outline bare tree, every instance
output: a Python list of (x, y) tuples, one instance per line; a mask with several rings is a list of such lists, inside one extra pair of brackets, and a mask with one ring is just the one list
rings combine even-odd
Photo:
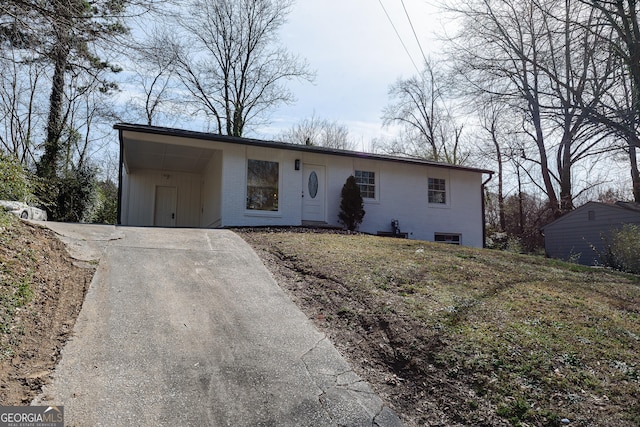
[(451, 5), (452, 10), (464, 17), (465, 27), (454, 41), (453, 57), (457, 60), (459, 72), (465, 75), (473, 92), (493, 94), (523, 117), (522, 131), (529, 137), (532, 147), (523, 149), (521, 154), (530, 163), (536, 165), (536, 170), (522, 169), (546, 195), (550, 209), (556, 216), (573, 209), (573, 199), (582, 189), (576, 190), (574, 180), (574, 166), (612, 148), (605, 143), (607, 136), (587, 118), (583, 106), (596, 106), (609, 90), (607, 77), (614, 70), (602, 49), (602, 36), (584, 29), (597, 18), (577, 0), (508, 0), (497, 2), (486, 0), (460, 0)]
[[(82, 0), (6, 0), (0, 3), (0, 53), (2, 113), (0, 124), (6, 126), (0, 131), (3, 147), (12, 150), (25, 165), (35, 165), (38, 175), (46, 179), (47, 186), (41, 188), (37, 196), (52, 214), (52, 218), (79, 218), (89, 206), (93, 190), (92, 182), (97, 170), (92, 159), (96, 152), (106, 145), (102, 132), (96, 132), (96, 125), (111, 113), (106, 99), (117, 88), (112, 76), (120, 70), (109, 58), (127, 30), (125, 15), (135, 8), (135, 13), (141, 13), (156, 0), (96, 0), (89, 2)], [(79, 194), (84, 202), (77, 204), (73, 200), (80, 200)]]
[(284, 48), (277, 45), (277, 32), (285, 22), (291, 6), (292, 0), (192, 0), (187, 15), (180, 19), (180, 23), (188, 35), (187, 45), (182, 45), (177, 58), (179, 76), (192, 97), (197, 109), (212, 120), (217, 131), (228, 135), (242, 136), (247, 125), (256, 124), (265, 117), (265, 113), (282, 103), (291, 103), (294, 99), (292, 94), (285, 86), (286, 81), (293, 79), (309, 80), (313, 77), (305, 62), (290, 53)]
[[(60, 171), (68, 171), (74, 168), (81, 168), (90, 163), (96, 158), (97, 153), (104, 151), (112, 137), (110, 133), (100, 126), (101, 123), (112, 123), (115, 112), (112, 99), (112, 93), (105, 89), (104, 83), (105, 79), (99, 72), (95, 75), (90, 75), (83, 73), (70, 76), (68, 88), (65, 92), (66, 103), (63, 112), (65, 119), (65, 125), (59, 143), (63, 152), (58, 162)], [(111, 126), (106, 129), (110, 130)]]
[[(47, 59), (52, 63), (53, 67), (44, 152), (38, 164), (39, 176), (52, 177), (56, 175), (56, 166), (62, 149), (60, 142), (67, 125), (65, 111), (70, 111), (65, 105), (65, 94), (68, 75), (85, 72), (97, 80), (101, 71), (108, 70), (116, 72), (118, 68), (99, 58), (94, 49), (98, 40), (115, 37), (126, 31), (121, 19), (128, 5), (126, 1), (113, 2), (106, 0), (96, 2), (90, 7), (82, 0), (57, 0), (48, 2), (49, 6), (42, 11), (42, 29), (44, 36), (40, 42)], [(114, 87), (110, 81), (103, 81), (98, 90), (107, 91)]]
[(9, 54), (2, 59), (16, 63), (16, 59), (24, 64), (24, 57), (35, 63), (46, 64), (46, 79), (42, 79), (38, 93), (48, 92), (48, 100), (38, 100), (41, 105), (46, 105), (47, 116), (43, 135), (39, 135), (43, 141), (43, 153), (37, 161), (38, 175), (48, 178), (54, 177), (64, 149), (62, 141), (69, 129), (68, 114), (72, 100), (66, 96), (73, 91), (86, 89), (72, 87), (77, 76), (84, 74), (93, 82), (101, 80), (101, 85), (91, 85), (95, 91), (108, 92), (116, 86), (106, 79), (107, 75), (104, 71), (117, 72), (118, 68), (113, 66), (105, 59), (104, 50), (100, 42), (108, 39), (111, 44), (117, 36), (125, 33), (124, 14), (128, 7), (138, 0), (98, 0), (88, 3), (82, 0), (53, 0), (45, 2), (30, 0), (7, 0), (0, 5), (0, 32), (3, 36), (3, 46)]
[(640, 140), (638, 136), (638, 126), (640, 122), (640, 24), (638, 20), (640, 6), (636, 0), (614, 0), (608, 1), (580, 0), (600, 13), (598, 21), (591, 23), (589, 29), (597, 36), (601, 36), (600, 27), (611, 28), (611, 34), (602, 41), (609, 46), (608, 52), (611, 56), (619, 61), (616, 68), (619, 72), (612, 76), (618, 90), (614, 91), (608, 99), (596, 108), (588, 108), (587, 113), (595, 122), (604, 124), (627, 142), (624, 149), (628, 154), (634, 198), (636, 202), (640, 203), (640, 170), (638, 164), (637, 151), (640, 147)]
[(504, 185), (505, 177), (505, 163), (507, 160), (504, 152), (506, 143), (503, 138), (503, 134), (508, 134), (508, 132), (503, 133), (504, 123), (501, 119), (509, 117), (505, 105), (490, 100), (480, 103), (478, 111), (480, 118), (480, 126), (484, 130), (489, 141), (489, 149), (485, 151), (480, 148), (480, 155), (495, 162), (497, 166), (497, 206), (499, 231), (504, 232), (506, 228)]
[(389, 94), (392, 102), (383, 109), (383, 122), (384, 126), (399, 125), (401, 129), (400, 136), (386, 146), (385, 151), (395, 154), (414, 156), (436, 161), (441, 161), (453, 164), (461, 164), (465, 162), (468, 156), (461, 146), (461, 139), (463, 127), (457, 123), (451, 112), (451, 108), (447, 103), (447, 96), (444, 76), (431, 62), (427, 62), (423, 71), (420, 75), (405, 79), (400, 79), (390, 87)]
[(31, 57), (22, 55), (12, 49), (0, 63), (0, 144), (2, 150), (16, 158), (22, 164), (29, 167), (35, 165), (38, 145), (37, 141), (39, 130), (43, 125), (43, 100), (38, 96), (46, 88), (45, 67), (43, 63), (35, 60)]
[(46, 63), (40, 60), (38, 53), (33, 50), (37, 40), (30, 27), (35, 15), (23, 2), (9, 1), (0, 3), (0, 125), (0, 140), (3, 150), (17, 159), (25, 166), (34, 166), (36, 159), (38, 128), (42, 126), (43, 103), (39, 95), (47, 90), (46, 81)]
[(344, 125), (337, 122), (319, 118), (313, 115), (311, 117), (303, 120), (298, 123), (278, 136), (283, 141), (297, 144), (319, 146), (338, 149), (351, 150), (355, 149), (356, 144), (349, 136), (348, 128)]
[(0, 5), (0, 37), (6, 50), (13, 53), (2, 58), (11, 61), (18, 57), (27, 57), (47, 66), (46, 78), (40, 81), (48, 87), (40, 87), (39, 93), (48, 93), (48, 99), (39, 101), (47, 110), (44, 134), (40, 135), (43, 152), (37, 162), (38, 173), (45, 177), (54, 177), (59, 162), (64, 153), (63, 140), (70, 131), (69, 116), (74, 100), (67, 97), (71, 93), (84, 92), (86, 88), (72, 86), (78, 81), (90, 81), (89, 88), (105, 94), (115, 89), (111, 74), (121, 70), (107, 59), (108, 54), (127, 31), (126, 20), (134, 10), (136, 14), (143, 13), (159, 0), (96, 0), (89, 2), (82, 0), (51, 0), (46, 2), (33, 0), (5, 0)]
[(153, 125), (159, 122), (175, 121), (175, 119), (187, 113), (182, 106), (178, 107), (180, 97), (179, 90), (179, 80), (176, 72), (177, 62), (177, 43), (173, 36), (164, 28), (155, 27), (145, 39), (135, 44), (131, 49), (134, 62), (131, 66), (134, 75), (131, 80), (142, 92), (140, 97), (133, 97), (128, 104), (128, 112), (138, 116), (142, 115), (145, 122), (149, 125)]

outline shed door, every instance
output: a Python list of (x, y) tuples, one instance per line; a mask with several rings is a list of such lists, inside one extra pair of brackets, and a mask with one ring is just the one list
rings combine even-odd
[(326, 220), (325, 215), (325, 166), (311, 165), (305, 164), (303, 168), (303, 176), (302, 211), (302, 221), (316, 221), (323, 222)]
[(175, 227), (176, 223), (177, 187), (165, 186), (157, 186), (156, 188), (154, 218), (154, 225), (161, 227)]

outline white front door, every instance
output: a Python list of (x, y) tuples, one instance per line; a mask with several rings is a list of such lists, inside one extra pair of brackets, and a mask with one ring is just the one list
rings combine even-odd
[(326, 221), (325, 212), (325, 166), (311, 165), (306, 164), (303, 166), (302, 221), (317, 221), (322, 222)]
[(165, 186), (156, 186), (154, 218), (154, 225), (161, 227), (175, 227), (176, 223), (177, 187)]

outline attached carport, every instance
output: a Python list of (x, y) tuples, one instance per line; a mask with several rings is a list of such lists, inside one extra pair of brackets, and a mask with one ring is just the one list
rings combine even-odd
[(215, 227), (220, 225), (222, 184), (222, 148), (209, 141), (188, 138), (170, 137), (166, 135), (140, 132), (120, 128), (120, 178), (118, 223), (123, 225), (173, 227)]

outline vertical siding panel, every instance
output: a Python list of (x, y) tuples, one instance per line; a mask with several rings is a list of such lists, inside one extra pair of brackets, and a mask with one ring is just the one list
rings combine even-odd
[(200, 219), (200, 183), (202, 179), (201, 174), (196, 174), (167, 171), (138, 171), (129, 175), (128, 184), (128, 198), (127, 209), (128, 213), (126, 225), (147, 226), (153, 225), (155, 202), (155, 190), (157, 186), (171, 186), (177, 188), (177, 194), (176, 225), (184, 227), (199, 227)]

